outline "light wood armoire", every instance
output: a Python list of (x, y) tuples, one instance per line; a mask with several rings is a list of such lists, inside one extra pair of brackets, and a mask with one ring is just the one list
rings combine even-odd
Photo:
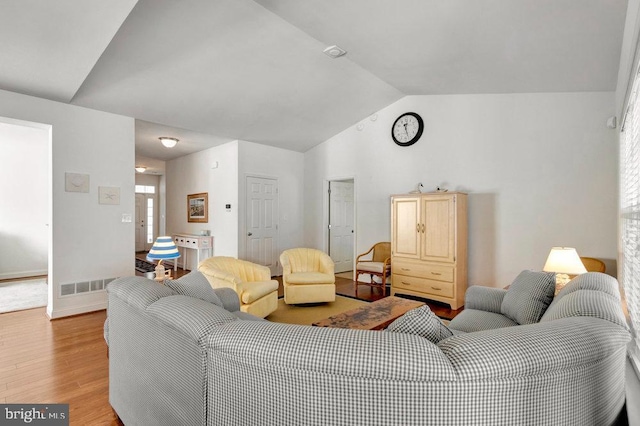
[(392, 275), (391, 294), (405, 294), (447, 303), (455, 310), (464, 305), (464, 299), (467, 286), (467, 194), (458, 192), (439, 192), (419, 194), (395, 195), (391, 197), (391, 251)]

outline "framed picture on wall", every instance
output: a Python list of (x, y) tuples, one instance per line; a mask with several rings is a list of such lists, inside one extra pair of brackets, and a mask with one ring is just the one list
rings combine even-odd
[(188, 222), (204, 223), (208, 223), (208, 193), (199, 193), (195, 194), (189, 194), (187, 197), (187, 206)]

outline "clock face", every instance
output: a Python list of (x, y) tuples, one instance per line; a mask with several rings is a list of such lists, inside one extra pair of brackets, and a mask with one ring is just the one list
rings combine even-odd
[(418, 114), (411, 112), (403, 114), (397, 118), (392, 127), (392, 137), (395, 143), (400, 146), (409, 146), (415, 143), (421, 136), (423, 132), (424, 126), (423, 120)]

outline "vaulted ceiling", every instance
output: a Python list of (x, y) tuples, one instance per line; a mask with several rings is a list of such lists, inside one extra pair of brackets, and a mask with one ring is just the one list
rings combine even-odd
[[(406, 95), (477, 93), (615, 91), (627, 0), (307, 0), (12, 0), (1, 3), (0, 17), (0, 88), (136, 118), (136, 154), (165, 160), (237, 139), (246, 140), (303, 152)], [(346, 56), (334, 60), (322, 53), (325, 47), (336, 44), (348, 51)], [(182, 140), (173, 151), (160, 147), (158, 136), (175, 136)]]

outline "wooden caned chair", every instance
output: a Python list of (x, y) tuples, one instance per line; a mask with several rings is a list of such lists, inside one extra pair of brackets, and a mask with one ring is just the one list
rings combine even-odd
[[(367, 285), (373, 288), (377, 287), (381, 289), (386, 296), (386, 279), (391, 273), (391, 242), (378, 242), (371, 247), (368, 251), (359, 255), (356, 260), (356, 270), (354, 276), (354, 283), (357, 296), (358, 285)], [(370, 282), (358, 282), (359, 274), (370, 274)], [(373, 276), (380, 276), (381, 283), (374, 282)]]
[(599, 272), (604, 273), (606, 269), (604, 262), (598, 259), (589, 257), (580, 257), (583, 264), (588, 272)]

